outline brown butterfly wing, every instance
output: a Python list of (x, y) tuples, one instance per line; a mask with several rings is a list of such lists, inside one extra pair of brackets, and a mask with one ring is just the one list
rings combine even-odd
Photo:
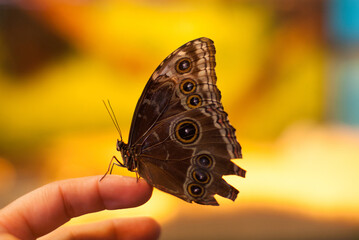
[[(185, 112), (157, 124), (147, 136), (146, 140), (141, 146), (141, 150), (139, 166), (139, 173), (143, 177), (151, 184), (159, 189), (177, 196), (187, 201), (194, 201), (198, 203), (212, 205), (218, 205), (213, 196), (215, 193), (234, 201), (238, 193), (237, 190), (225, 182), (222, 178), (223, 175), (232, 175), (245, 176), (245, 172), (229, 159), (241, 157), (238, 155), (239, 146), (233, 146), (231, 142), (234, 135), (234, 129), (223, 125), (220, 127), (215, 125), (216, 122), (225, 122), (227, 118), (225, 114), (219, 114), (217, 119), (204, 114), (202, 111), (206, 111), (210, 112), (215, 110), (215, 106), (204, 106), (197, 109)], [(198, 126), (198, 138), (192, 143), (181, 143), (181, 136), (176, 136), (175, 126), (184, 119), (192, 121)], [(188, 189), (192, 186), (201, 190), (204, 193), (195, 195)], [(200, 162), (201, 157), (207, 157), (209, 162), (208, 164)], [(197, 182), (196, 178), (204, 179)], [(196, 173), (200, 176), (195, 177)]]
[(155, 187), (190, 202), (194, 201), (201, 204), (214, 205), (219, 205), (213, 196), (218, 194), (234, 201), (239, 191), (224, 181), (222, 176), (233, 174), (244, 177), (246, 172), (233, 163), (230, 159), (241, 158), (241, 148), (235, 137), (235, 129), (230, 125), (226, 114), (220, 101), (221, 97), (220, 93), (216, 86), (215, 61), (215, 50), (212, 40), (205, 38), (201, 38), (192, 41), (182, 46), (165, 59), (153, 74), (137, 106), (131, 129), (130, 142), (136, 150), (139, 174)]
[[(175, 88), (180, 77), (176, 69), (176, 65), (177, 61), (187, 55), (191, 55), (197, 62), (198, 69), (192, 69), (193, 73), (198, 72), (205, 67), (204, 64), (207, 64), (209, 57), (214, 59), (210, 63), (215, 65), (214, 56), (215, 51), (212, 40), (205, 38), (200, 38), (189, 42), (180, 47), (164, 59), (152, 75), (147, 83), (137, 104), (133, 117), (130, 130), (129, 140), (128, 144), (131, 146), (141, 139), (151, 127), (157, 122), (159, 118), (166, 110), (170, 104), (169, 100), (174, 101), (179, 99), (173, 99), (172, 96), (175, 92)], [(210, 93), (212, 88), (210, 84), (215, 84), (215, 73), (210, 81), (208, 80), (208, 90)], [(211, 47), (206, 51), (200, 50), (199, 48), (207, 48), (205, 45), (206, 40), (211, 43)], [(177, 113), (179, 109), (175, 109), (175, 113)], [(209, 54), (207, 51), (214, 51)], [(205, 74), (202, 70), (200, 74)]]

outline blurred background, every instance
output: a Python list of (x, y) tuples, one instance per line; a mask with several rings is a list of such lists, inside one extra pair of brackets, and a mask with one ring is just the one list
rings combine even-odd
[[(248, 171), (245, 179), (229, 176), (224, 178), (241, 191), (235, 203), (219, 197), (220, 207), (202, 206), (188, 203), (156, 190), (148, 204), (134, 209), (93, 213), (72, 220), (67, 224), (78, 224), (116, 217), (151, 216), (162, 225), (162, 239), (359, 239), (359, 231), (359, 2), (355, 0), (183, 0), (104, 0), (51, 1), (39, 0), (0, 0), (0, 208), (22, 195), (51, 181), (69, 178), (104, 174), (113, 155), (119, 156), (115, 149), (117, 133), (101, 101), (109, 98), (114, 108), (124, 135), (127, 139), (133, 112), (138, 99), (149, 77), (161, 61), (175, 49), (188, 41), (204, 36), (215, 40), (218, 86), (223, 96), (222, 101), (232, 124), (237, 130), (237, 137), (243, 148), (244, 159), (234, 161)], [(125, 169), (115, 168), (114, 174), (136, 176)]]

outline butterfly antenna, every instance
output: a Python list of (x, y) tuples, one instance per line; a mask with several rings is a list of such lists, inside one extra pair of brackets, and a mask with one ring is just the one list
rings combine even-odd
[(122, 140), (122, 136), (120, 128), (116, 117), (112, 107), (109, 100), (108, 101), (108, 107), (105, 101), (103, 99), (103, 102), (111, 118), (111, 119), (115, 126), (120, 136), (121, 142)]

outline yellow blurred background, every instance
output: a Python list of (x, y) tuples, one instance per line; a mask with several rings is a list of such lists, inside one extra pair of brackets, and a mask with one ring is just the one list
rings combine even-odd
[[(202, 206), (188, 203), (156, 190), (148, 204), (134, 209), (94, 213), (71, 220), (69, 224), (76, 224), (116, 217), (151, 216), (162, 224), (162, 239), (359, 239), (359, 66), (359, 3), (354, 0), (245, 0), (201, 0), (197, 1), (163, 0), (105, 0), (51, 1), (39, 0), (13, 1), (0, 1), (0, 208), (34, 188), (55, 180), (101, 174), (105, 173), (111, 156), (118, 155), (115, 149), (117, 134), (101, 101), (109, 99), (114, 108), (124, 135), (127, 139), (133, 112), (138, 99), (149, 77), (161, 61), (175, 49), (188, 41), (204, 36), (215, 40), (218, 86), (222, 93), (222, 101), (232, 124), (237, 130), (237, 137), (242, 146), (244, 159), (234, 161), (248, 171), (245, 179), (229, 176), (225, 179), (241, 191), (234, 203), (218, 197), (221, 207)], [(125, 169), (116, 168), (114, 174), (136, 176)]]

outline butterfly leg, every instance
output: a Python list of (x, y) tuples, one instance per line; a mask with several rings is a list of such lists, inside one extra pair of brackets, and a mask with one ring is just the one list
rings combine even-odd
[(133, 160), (133, 164), (136, 165), (134, 167), (136, 175), (137, 183), (140, 177), (138, 171), (138, 162), (136, 159), (134, 162)]
[(110, 162), (107, 170), (105, 174), (103, 175), (99, 181), (102, 181), (108, 173), (111, 174), (113, 170), (114, 165), (121, 167), (127, 167), (119, 161), (116, 156), (113, 156)]

